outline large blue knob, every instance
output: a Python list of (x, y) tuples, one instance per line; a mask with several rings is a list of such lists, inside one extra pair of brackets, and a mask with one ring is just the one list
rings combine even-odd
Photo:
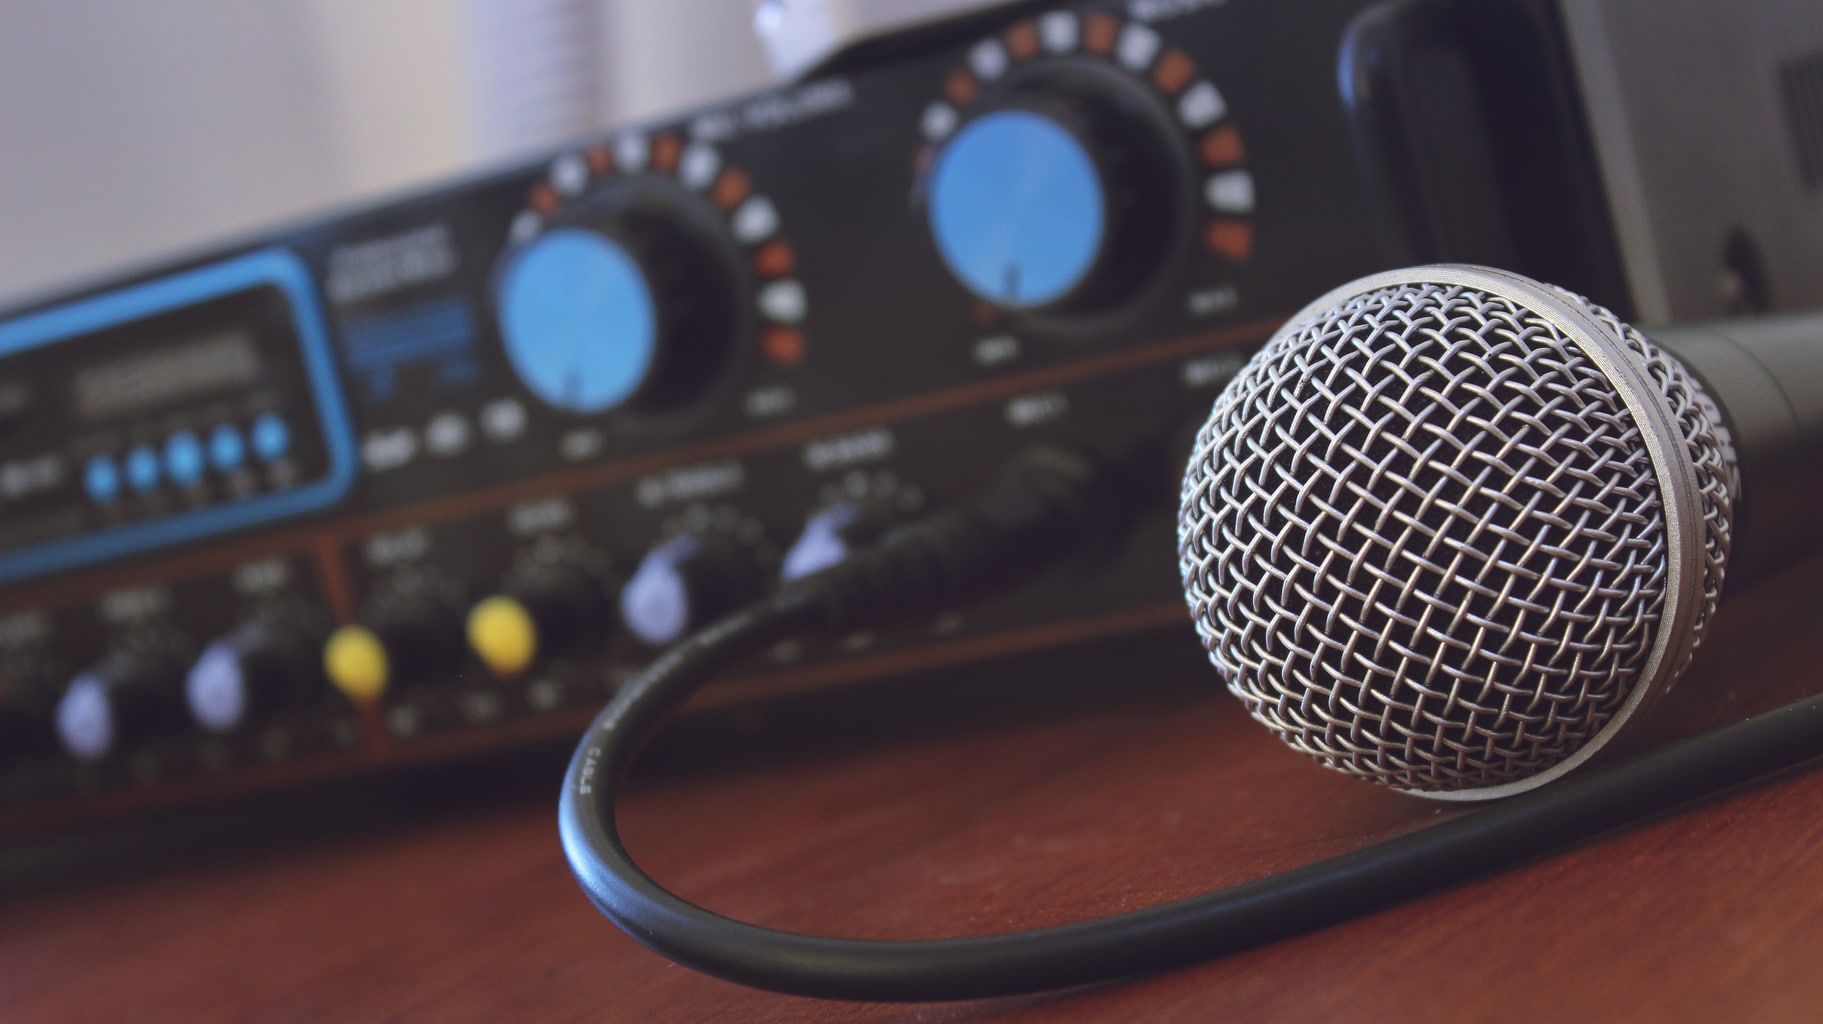
[(647, 383), (659, 358), (659, 310), (653, 287), (631, 252), (619, 242), (589, 229), (563, 226), (538, 237), (511, 257), (499, 282), (498, 311), (503, 342), (515, 371), (537, 397), (557, 408), (584, 414), (603, 412), (626, 403)]
[(984, 115), (966, 124), (938, 155), (929, 178), (927, 198), (931, 229), (940, 255), (954, 276), (975, 295), (1004, 309), (1025, 310), (1057, 303), (1082, 287), (1096, 270), (1109, 230), (1108, 190), (1094, 156), (1077, 136), (1051, 117), (1026, 109), (1004, 109)]

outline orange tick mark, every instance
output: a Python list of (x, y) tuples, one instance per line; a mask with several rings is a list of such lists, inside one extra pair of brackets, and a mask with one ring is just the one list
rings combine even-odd
[(806, 345), (803, 333), (795, 329), (778, 327), (767, 330), (762, 339), (762, 349), (767, 358), (776, 363), (783, 365), (795, 365), (802, 362), (805, 355)]
[(789, 275), (795, 268), (795, 254), (790, 245), (782, 240), (776, 240), (763, 246), (755, 253), (754, 264), (756, 271), (763, 277), (771, 278)]
[(1204, 135), (1200, 144), (1201, 157), (1206, 165), (1212, 167), (1222, 167), (1235, 165), (1244, 161), (1246, 153), (1238, 132), (1233, 125), (1224, 125)]
[(1118, 21), (1115, 17), (1105, 14), (1090, 15), (1086, 21), (1084, 33), (1084, 49), (1090, 53), (1104, 56), (1112, 52), (1118, 31)]
[(1038, 40), (1035, 24), (1028, 21), (1014, 26), (1006, 32), (1006, 41), (1008, 49), (1015, 58), (1023, 60), (1034, 56), (1038, 49)]
[(725, 211), (734, 209), (746, 198), (750, 190), (750, 181), (744, 173), (733, 167), (724, 169), (717, 179), (712, 191), (712, 197), (717, 206)]
[(1252, 225), (1241, 221), (1218, 220), (1211, 222), (1206, 230), (1205, 241), (1210, 249), (1236, 261), (1245, 261), (1250, 255), (1253, 238)]
[(973, 102), (979, 90), (974, 79), (966, 70), (957, 69), (947, 77), (944, 87), (944, 95), (954, 106), (963, 107)]
[(653, 166), (662, 173), (670, 173), (676, 168), (681, 154), (682, 142), (677, 135), (662, 135), (653, 142), (652, 157)]
[(1158, 89), (1168, 95), (1175, 95), (1188, 85), (1196, 73), (1194, 63), (1180, 50), (1172, 49), (1165, 52), (1154, 69), (1153, 80)]

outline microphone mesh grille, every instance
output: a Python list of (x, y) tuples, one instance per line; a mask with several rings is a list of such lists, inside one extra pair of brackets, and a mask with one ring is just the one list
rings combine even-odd
[[(1215, 666), (1253, 715), (1293, 747), (1336, 769), (1398, 788), (1434, 792), (1483, 788), (1528, 778), (1567, 758), (1613, 720), (1641, 680), (1666, 600), (1668, 554), (1662, 498), (1645, 436), (1603, 370), (1545, 316), (1474, 288), (1425, 282), (1373, 289), (1274, 337), (1218, 398), (1186, 473), (1179, 526), (1180, 569), (1196, 626)], [(1683, 369), (1605, 311), (1567, 295), (1620, 337), (1667, 399), (1696, 467), (1706, 538), (1700, 631), (1719, 593), (1735, 484), (1717, 411)]]

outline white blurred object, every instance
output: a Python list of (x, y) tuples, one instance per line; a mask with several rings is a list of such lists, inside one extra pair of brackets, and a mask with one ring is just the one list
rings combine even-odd
[(546, 150), (629, 117), (641, 117), (764, 85), (771, 77), (749, 22), (747, 0), (289, 0), (283, 3), (201, 0), (129, 4), (113, 0), (0, 3), (0, 302), (461, 173), (468, 168)]
[(1007, 5), (1012, 0), (753, 0), (753, 30), (763, 44), (775, 71), (782, 78), (794, 78), (809, 72), (840, 51), (861, 42), (901, 30), (926, 25), (969, 12)]
[(49, 287), (71, 276), (126, 263), (146, 251), (184, 245), (264, 220), (292, 215), (332, 194), (324, 185), (344, 175), (324, 88), (312, 55), (296, 43), (295, 7), (175, 0), (160, 5), (124, 5), (102, 0), (63, 0), (59, 3), (11, 4), (0, 10), (0, 273), (0, 294)]
[(608, 105), (604, 56), (607, 38), (603, 5), (589, 0), (469, 0), (467, 7), (471, 35), (468, 53), (473, 68), (466, 91), (473, 104), (477, 150), (485, 157), (538, 150), (603, 123)]

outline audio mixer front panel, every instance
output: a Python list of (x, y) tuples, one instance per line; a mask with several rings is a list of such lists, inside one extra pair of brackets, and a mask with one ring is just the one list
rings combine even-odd
[[(1306, 298), (1382, 263), (1336, 83), (1336, 55), (1354, 0), (1283, 5), (1238, 1), (1069, 5), (903, 44), (872, 63), (583, 142), (524, 167), (287, 230), (108, 285), (43, 301), (0, 318), (0, 823), (18, 828), (573, 733), (619, 681), (704, 620), (980, 487), (1008, 457), (1037, 440), (1179, 446), (1246, 353)], [(1176, 622), (1170, 518), (1172, 466), (1144, 523), (1091, 574), (907, 629), (779, 649), (722, 688), (729, 699), (768, 680), (837, 681)]]

